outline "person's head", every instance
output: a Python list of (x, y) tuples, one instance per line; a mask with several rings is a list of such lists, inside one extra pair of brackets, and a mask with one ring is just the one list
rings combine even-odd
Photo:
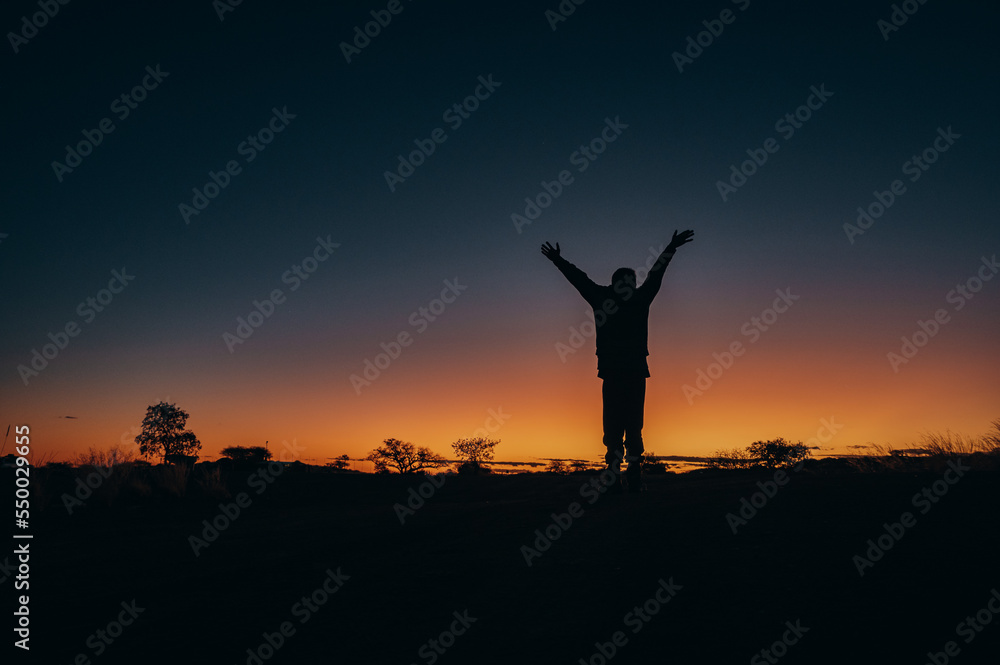
[(612, 280), (612, 285), (619, 288), (617, 284), (621, 283), (631, 289), (636, 289), (636, 274), (633, 269), (624, 267), (618, 269), (613, 273)]

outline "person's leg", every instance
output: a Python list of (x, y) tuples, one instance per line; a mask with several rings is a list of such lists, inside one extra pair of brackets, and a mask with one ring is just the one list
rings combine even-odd
[(623, 411), (624, 401), (621, 380), (606, 378), (603, 381), (602, 393), (603, 397), (603, 442), (606, 447), (605, 460), (608, 466), (618, 474), (624, 455), (623, 437), (625, 433), (625, 415)]
[(641, 467), (644, 448), (641, 432), (643, 426), (644, 412), (644, 402), (646, 382), (645, 376), (628, 380), (627, 389), (623, 391), (626, 400), (623, 408), (626, 457), (628, 464), (626, 475), (630, 490), (637, 490), (641, 483)]

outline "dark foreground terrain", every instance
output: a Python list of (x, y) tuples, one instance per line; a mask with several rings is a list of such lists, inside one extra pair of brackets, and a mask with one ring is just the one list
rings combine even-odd
[[(767, 486), (774, 472), (721, 471), (649, 476), (643, 495), (599, 495), (584, 488), (596, 475), (452, 476), (402, 523), (394, 508), (427, 479), (331, 473), (290, 468), (270, 484), (248, 483), (250, 473), (236, 469), (227, 476), (231, 505), (243, 491), (251, 502), (196, 557), (189, 539), (220, 514), (220, 499), (190, 491), (183, 497), (120, 498), (107, 505), (94, 499), (68, 514), (51, 483), (33, 516), (30, 566), (31, 654), (17, 651), (3, 662), (80, 663), (442, 663), (774, 663), (923, 663), (932, 662), (995, 663), (1000, 643), (1000, 549), (998, 471), (976, 467), (960, 476), (940, 460), (921, 472), (861, 474), (831, 465), (809, 464), (780, 487)], [(756, 492), (760, 509), (734, 532), (725, 518)], [(860, 576), (856, 561), (879, 536), (890, 548)], [(524, 552), (546, 528), (557, 538), (527, 566)], [(15, 573), (6, 568), (0, 588), (11, 600)], [(12, 615), (5, 612), (4, 636), (12, 642)], [(925, 487), (933, 497), (913, 501)]]

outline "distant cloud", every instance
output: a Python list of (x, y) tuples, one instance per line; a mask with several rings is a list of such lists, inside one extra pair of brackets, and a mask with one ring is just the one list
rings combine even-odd
[(64, 419), (78, 419), (78, 417), (69, 415), (64, 415), (66, 416), (58, 416), (55, 418)]

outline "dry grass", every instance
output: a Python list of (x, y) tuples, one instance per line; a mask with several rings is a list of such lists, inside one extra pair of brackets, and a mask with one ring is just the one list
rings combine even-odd
[(36, 447), (32, 446), (27, 457), (28, 461), (33, 468), (41, 468), (55, 461), (55, 452), (49, 452), (39, 453)]
[(982, 438), (983, 451), (993, 455), (1000, 454), (1000, 417), (992, 422), (992, 429), (987, 432)]
[(887, 444), (879, 444), (868, 442), (863, 448), (865, 452), (846, 458), (848, 463), (854, 470), (864, 473), (875, 473), (900, 470), (905, 464), (907, 457), (900, 451)]
[(76, 466), (90, 466), (108, 468), (123, 464), (130, 464), (136, 460), (136, 455), (133, 447), (128, 447), (120, 445), (116, 445), (106, 450), (90, 447), (86, 453), (82, 453), (77, 455), (73, 462)]
[(944, 456), (948, 457), (972, 455), (977, 452), (986, 452), (985, 437), (980, 437), (958, 434), (948, 430), (944, 433), (936, 432), (928, 432), (922, 435), (920, 445), (930, 456)]
[(144, 479), (136, 476), (129, 479), (127, 486), (130, 492), (137, 496), (145, 498), (151, 496), (152, 492), (152, 489), (149, 483)]
[(196, 481), (204, 494), (216, 499), (226, 499), (230, 497), (230, 493), (225, 483), (222, 479), (220, 469), (216, 467), (208, 470), (200, 469), (196, 476)]
[(188, 478), (191, 472), (189, 466), (182, 464), (168, 464), (159, 466), (156, 470), (156, 478), (158, 486), (163, 489), (168, 493), (178, 497), (182, 497), (186, 494)]

